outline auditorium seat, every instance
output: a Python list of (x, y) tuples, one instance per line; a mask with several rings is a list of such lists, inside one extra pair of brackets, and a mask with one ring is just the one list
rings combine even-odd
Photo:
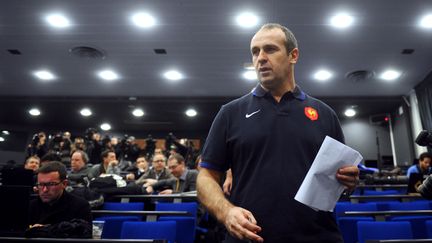
[(359, 243), (364, 243), (368, 240), (375, 240), (398, 239), (413, 239), (413, 237), (410, 223), (406, 221), (394, 222), (381, 222), (375, 221), (371, 222), (367, 221), (359, 221), (358, 224), (358, 237)]
[(198, 204), (195, 202), (187, 202), (183, 203), (157, 203), (155, 209), (157, 211), (186, 211), (190, 213), (190, 216), (179, 216), (177, 217), (163, 216), (159, 218), (159, 221), (173, 220), (177, 222), (176, 241), (180, 243), (187, 243), (192, 242), (195, 237), (196, 223)]
[(123, 226), (121, 232), (121, 239), (159, 239), (166, 240), (170, 243), (174, 243), (176, 238), (176, 221), (169, 221), (147, 222), (128, 222), (123, 222)]
[(338, 202), (335, 207), (335, 211), (336, 219), (341, 231), (345, 243), (353, 243), (357, 242), (358, 238), (357, 233), (357, 222), (362, 221), (374, 221), (374, 217), (361, 216), (357, 217), (347, 216), (343, 216), (343, 213), (347, 211), (377, 211), (377, 207), (376, 203), (371, 202), (365, 203), (344, 203), (346, 202), (340, 203)]
[(97, 219), (100, 221), (104, 221), (104, 224), (101, 237), (103, 239), (120, 239), (123, 222), (128, 221), (138, 221), (137, 217), (135, 216), (108, 216), (104, 217), (101, 217)]
[(416, 239), (424, 239), (428, 238), (428, 236), (426, 226), (426, 221), (431, 220), (432, 220), (432, 216), (425, 216), (418, 215), (414, 216), (397, 216), (391, 217), (391, 219), (390, 220), (395, 222), (400, 221), (407, 221), (411, 223), (411, 229), (413, 234), (413, 238)]
[[(103, 204), (102, 209), (103, 210), (123, 211), (143, 211), (144, 209), (144, 203), (142, 202), (119, 203), (117, 203), (119, 202), (107, 202)], [(136, 218), (136, 220), (140, 221), (142, 220), (142, 216), (131, 216)], [(114, 217), (116, 216), (108, 215), (103, 215), (102, 217), (107, 216)], [(100, 220), (100, 218), (96, 218), (95, 220)]]

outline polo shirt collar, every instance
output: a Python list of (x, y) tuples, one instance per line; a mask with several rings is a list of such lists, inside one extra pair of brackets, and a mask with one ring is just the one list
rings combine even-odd
[[(302, 101), (306, 99), (306, 94), (302, 91), (298, 85), (296, 85), (293, 91), (286, 92), (292, 94), (294, 98), (298, 99), (298, 100)], [(255, 96), (259, 97), (263, 97), (268, 93), (269, 93), (268, 91), (264, 90), (260, 84), (259, 84), (253, 89), (252, 94)]]

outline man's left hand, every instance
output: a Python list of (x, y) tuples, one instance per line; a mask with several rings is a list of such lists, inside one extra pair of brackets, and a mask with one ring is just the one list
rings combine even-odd
[(338, 169), (336, 176), (337, 180), (346, 187), (347, 190), (352, 191), (355, 189), (357, 184), (358, 184), (359, 178), (359, 169), (355, 166), (346, 166), (348, 167), (343, 167)]

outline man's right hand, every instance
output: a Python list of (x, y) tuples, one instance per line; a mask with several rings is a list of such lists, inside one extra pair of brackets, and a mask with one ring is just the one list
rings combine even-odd
[(251, 212), (247, 210), (240, 207), (233, 207), (228, 210), (224, 222), (225, 227), (229, 231), (231, 235), (242, 240), (247, 240), (247, 239), (258, 242), (264, 242), (263, 238), (256, 234), (261, 231), (261, 227), (258, 226), (256, 221)]

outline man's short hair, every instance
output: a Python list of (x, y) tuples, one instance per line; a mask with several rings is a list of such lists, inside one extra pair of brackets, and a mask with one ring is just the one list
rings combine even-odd
[(61, 158), (59, 154), (57, 154), (57, 152), (52, 151), (47, 153), (40, 159), (40, 162), (45, 162), (49, 161), (47, 162), (56, 161), (61, 161)]
[(38, 156), (34, 155), (29, 157), (28, 157), (25, 162), (25, 164), (30, 163), (28, 162), (32, 159), (35, 159), (39, 161), (40, 163), (40, 158)]
[(114, 153), (114, 151), (109, 149), (105, 150), (101, 153), (102, 160), (104, 158), (107, 158), (109, 153), (112, 153), (110, 152)]
[(82, 151), (84, 150), (76, 149), (78, 150), (74, 150), (72, 153), (72, 155), (75, 153), (79, 153), (81, 156), (85, 164), (86, 163), (89, 161), (89, 158), (86, 152)]
[(183, 156), (177, 153), (170, 155), (168, 159), (169, 160), (176, 159), (178, 163), (184, 163), (185, 160)]
[(422, 161), (426, 158), (430, 158), (432, 161), (432, 154), (428, 152), (423, 152), (425, 153), (420, 154), (419, 160)]
[(41, 167), (37, 170), (37, 174), (41, 173), (43, 174), (47, 174), (53, 172), (58, 172), (59, 174), (60, 180), (62, 181), (66, 179), (67, 173), (66, 168), (64, 164), (58, 161), (52, 161), (46, 163)]
[(293, 50), (293, 49), (298, 47), (297, 41), (292, 31), (290, 30), (286, 27), (277, 23), (266, 23), (268, 24), (264, 24), (259, 30), (260, 31), (265, 29), (266, 30), (274, 29), (276, 28), (281, 30), (285, 35), (286, 40), (285, 41), (285, 45), (287, 53), (287, 54)]

